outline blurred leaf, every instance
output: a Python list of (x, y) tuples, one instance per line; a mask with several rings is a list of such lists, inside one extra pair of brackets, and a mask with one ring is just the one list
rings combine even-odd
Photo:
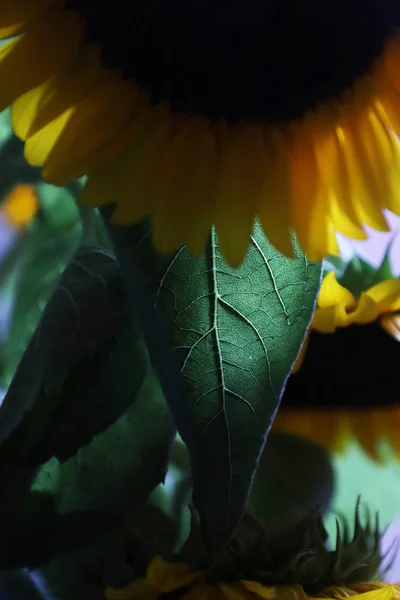
[(369, 287), (375, 272), (375, 268), (369, 263), (357, 256), (354, 256), (352, 260), (348, 264), (342, 276), (339, 280), (339, 283), (346, 288), (357, 298), (362, 294), (360, 293)]
[(22, 468), (12, 474), (4, 475), (0, 481), (0, 568), (13, 568), (21, 566), (40, 566), (57, 556), (70, 552), (92, 541), (100, 534), (115, 530), (122, 520), (144, 503), (153, 489), (164, 479), (173, 430), (172, 419), (155, 377), (149, 375), (135, 403), (112, 425), (103, 433), (95, 437), (87, 446), (80, 448), (76, 455), (62, 465), (54, 458), (44, 464), (36, 476), (34, 469)]
[(392, 245), (391, 242), (387, 248), (385, 254), (379, 267), (375, 267), (371, 264), (358, 256), (354, 256), (352, 260), (348, 263), (344, 272), (342, 275), (338, 274), (337, 278), (341, 285), (349, 289), (356, 298), (360, 296), (362, 292), (377, 284), (382, 281), (394, 278), (390, 257), (390, 253)]
[(376, 270), (375, 275), (371, 284), (372, 285), (381, 281), (392, 279), (394, 276), (391, 263), (390, 256), (390, 252), (392, 247), (392, 243), (390, 243), (387, 248), (384, 256), (380, 265)]
[[(187, 397), (175, 396), (169, 399), (181, 435), (189, 449), (194, 479), (194, 502), (200, 514), (202, 532), (205, 543), (214, 554), (226, 544), (243, 511), (260, 455), (290, 369), (297, 355), (312, 315), (322, 266), (309, 262), (298, 250), (298, 258), (294, 260), (282, 256), (267, 241), (257, 224), (253, 234), (251, 247), (243, 264), (236, 270), (227, 266), (222, 258), (214, 232), (203, 256), (194, 259), (184, 247), (172, 257), (159, 257), (152, 248), (150, 237), (140, 226), (128, 233), (120, 228), (110, 228), (122, 264), (123, 253), (136, 246), (138, 259), (146, 277), (150, 280), (156, 299), (156, 304), (169, 328), (171, 346), (180, 365), (188, 388)], [(126, 264), (125, 278), (132, 277), (133, 269), (129, 272)]]
[(8, 381), (10, 380), (32, 334), (36, 327), (46, 303), (57, 283), (66, 264), (78, 246), (81, 233), (81, 227), (78, 210), (73, 199), (65, 190), (55, 188), (43, 183), (38, 190), (41, 201), (41, 212), (36, 220), (32, 224), (31, 230), (24, 243), (23, 251), (17, 269), (14, 293), (15, 299), (11, 323), (4, 350)]
[(137, 330), (127, 317), (125, 292), (118, 268), (113, 258), (99, 249), (80, 249), (65, 271), (44, 312), (41, 320), (23, 356), (0, 409), (0, 465), (32, 464), (44, 462), (54, 455), (64, 460), (120, 416), (135, 398), (147, 371), (147, 357)]
[(273, 432), (269, 435), (266, 445), (262, 454), (250, 497), (249, 506), (259, 521), (273, 525), (273, 529), (286, 529), (296, 524), (317, 508), (328, 509), (332, 500), (334, 489), (334, 474), (330, 454), (323, 448), (313, 442), (295, 435)]

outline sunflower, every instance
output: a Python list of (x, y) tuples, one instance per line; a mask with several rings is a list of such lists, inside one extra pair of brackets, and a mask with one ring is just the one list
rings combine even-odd
[(398, 367), (400, 355), (400, 279), (391, 279), (379, 282), (361, 293), (357, 299), (347, 288), (339, 284), (333, 271), (324, 277), (311, 327), (311, 331), (288, 383), (274, 425), (275, 430), (299, 434), (318, 443), (331, 450), (343, 451), (351, 438), (357, 438), (364, 450), (375, 460), (379, 460), (378, 443), (382, 438), (387, 438), (396, 454), (400, 456), (400, 443), (398, 434), (400, 423), (400, 400), (398, 396)]
[(291, 231), (295, 232), (304, 251), (313, 260), (337, 251), (335, 230), (360, 240), (365, 238), (363, 223), (379, 230), (387, 230), (383, 208), (399, 213), (400, 153), (396, 131), (400, 133), (400, 4), (389, 0), (379, 3), (350, 0), (307, 1), (286, 0), (235, 2), (145, 0), (104, 2), (89, 0), (2, 0), (0, 4), (0, 34), (7, 42), (0, 48), (0, 109), (12, 104), (12, 119), (15, 133), (25, 141), (25, 156), (32, 165), (43, 166), (43, 177), (58, 186), (86, 174), (88, 178), (80, 202), (92, 207), (115, 201), (114, 222), (128, 225), (150, 215), (156, 249), (167, 254), (185, 243), (196, 256), (202, 249), (214, 225), (223, 254), (232, 265), (238, 264), (247, 250), (255, 217), (259, 219), (269, 240), (283, 253), (292, 254)]
[(105, 594), (106, 600), (156, 600), (161, 597), (172, 592), (178, 592), (173, 596), (185, 600), (305, 600), (313, 598), (326, 598), (334, 600), (351, 597), (355, 600), (400, 600), (400, 585), (390, 585), (379, 582), (351, 584), (346, 587), (332, 586), (315, 593), (307, 594), (303, 587), (295, 584), (289, 585), (266, 586), (256, 581), (242, 579), (235, 582), (223, 581), (212, 583), (207, 582), (201, 572), (192, 573), (184, 563), (170, 563), (158, 556), (152, 561), (147, 571), (146, 577), (134, 580), (122, 589), (107, 588)]

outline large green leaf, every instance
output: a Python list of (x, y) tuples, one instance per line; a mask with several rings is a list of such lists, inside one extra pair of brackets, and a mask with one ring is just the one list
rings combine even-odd
[(70, 552), (92, 541), (98, 535), (116, 528), (123, 518), (144, 502), (153, 489), (164, 479), (173, 430), (172, 419), (156, 379), (150, 372), (136, 401), (120, 418), (103, 433), (97, 436), (68, 461), (62, 464), (55, 458), (44, 464), (36, 474), (33, 469), (22, 468), (0, 478), (1, 489), (0, 498), (0, 568), (14, 568), (22, 566), (40, 566), (57, 556)]
[(16, 269), (14, 291), (14, 299), (11, 321), (4, 350), (6, 361), (6, 378), (8, 384), (38, 323), (45, 305), (55, 287), (66, 264), (78, 247), (81, 234), (81, 225), (74, 199), (68, 191), (55, 188), (47, 184), (37, 186), (41, 204), (40, 212), (26, 236)]
[[(172, 257), (158, 257), (152, 249), (150, 235), (140, 227), (130, 230), (109, 226), (118, 257), (132, 295), (143, 293), (135, 289), (138, 278), (132, 263), (135, 257), (154, 292), (155, 303), (169, 329), (170, 345), (182, 370), (188, 393), (166, 395), (181, 434), (191, 455), (194, 484), (194, 502), (200, 515), (204, 542), (212, 553), (218, 552), (229, 539), (243, 512), (257, 464), (286, 380), (303, 340), (312, 315), (321, 272), (321, 264), (311, 263), (296, 247), (297, 259), (283, 257), (265, 238), (260, 227), (256, 225), (246, 259), (238, 269), (231, 268), (223, 261), (214, 231), (204, 254), (195, 260), (184, 247)], [(146, 338), (152, 360), (163, 367), (157, 356), (161, 342), (154, 338), (150, 323), (147, 328)], [(141, 315), (142, 324), (154, 318), (145, 306)]]
[(23, 356), (0, 410), (0, 468), (23, 464), (40, 464), (55, 455), (63, 461), (73, 455), (81, 445), (88, 443), (93, 436), (103, 430), (120, 416), (136, 397), (147, 371), (147, 358), (140, 336), (128, 317), (125, 291), (115, 260), (108, 254), (98, 249), (81, 249), (68, 266), (45, 309), (41, 320)]

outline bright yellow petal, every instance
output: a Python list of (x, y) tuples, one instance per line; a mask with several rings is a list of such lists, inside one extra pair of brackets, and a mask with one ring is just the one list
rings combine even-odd
[(44, 95), (51, 85), (51, 80), (46, 80), (46, 81), (16, 99), (12, 106), (11, 115), (11, 119), (14, 132), (21, 140), (26, 140), (29, 131), (37, 113), (38, 107)]
[(70, 108), (35, 134), (28, 138), (25, 144), (24, 155), (29, 164), (36, 166), (42, 166), (46, 160), (52, 148), (63, 131), (72, 115), (73, 109)]
[(315, 141), (315, 150), (319, 173), (321, 180), (321, 186), (329, 204), (330, 213), (334, 224), (337, 230), (344, 234), (354, 239), (366, 239), (366, 234), (362, 227), (359, 219), (354, 208), (352, 198), (350, 192), (350, 184), (345, 160), (342, 148), (336, 131), (332, 131), (329, 135), (318, 136)]
[[(21, 37), (9, 44), (4, 45), (0, 50), (0, 80), (8, 84), (0, 86), (0, 111), (5, 108), (21, 95), (37, 86), (67, 66), (74, 59), (78, 52), (83, 39), (83, 24), (76, 13), (54, 8), (46, 13), (46, 18), (39, 19), (33, 23), (26, 35)], [(31, 61), (33, 55), (35, 60)]]
[(329, 306), (322, 308), (317, 308), (314, 314), (311, 328), (321, 333), (327, 334), (334, 333), (337, 327), (337, 306)]
[(332, 271), (324, 276), (319, 293), (317, 302), (317, 306), (322, 308), (342, 304), (347, 308), (352, 310), (356, 305), (356, 300), (349, 290), (339, 284), (336, 279), (336, 274)]
[(373, 173), (370, 169), (368, 160), (358, 144), (357, 130), (357, 126), (350, 123), (338, 129), (337, 133), (344, 159), (346, 163), (348, 183), (353, 205), (360, 222), (380, 231), (390, 231), (382, 211), (384, 205), (380, 197), (380, 185), (377, 183)]
[(292, 149), (290, 156), (291, 198), (291, 222), (302, 248), (308, 257), (314, 260), (320, 260), (328, 254), (337, 254), (338, 250), (326, 197), (321, 182), (316, 155), (315, 145), (305, 137), (306, 131), (299, 135), (302, 139), (297, 142)]
[(369, 289), (365, 292), (367, 296), (373, 300), (378, 305), (380, 314), (387, 312), (393, 312), (400, 309), (400, 279), (394, 278), (379, 283)]

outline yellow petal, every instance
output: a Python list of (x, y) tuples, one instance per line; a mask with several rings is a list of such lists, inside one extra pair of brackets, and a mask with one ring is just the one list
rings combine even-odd
[(348, 125), (339, 129), (338, 136), (346, 165), (349, 188), (351, 194), (353, 206), (361, 222), (371, 227), (380, 231), (388, 231), (389, 228), (382, 212), (384, 205), (380, 196), (380, 185), (377, 183), (373, 173), (370, 169), (369, 163), (363, 151), (359, 146), (357, 142), (357, 125), (346, 124)]
[(55, 142), (45, 162), (43, 170), (43, 177), (59, 185), (63, 185), (85, 174), (85, 158), (111, 136), (116, 128), (127, 119), (135, 101), (137, 92), (131, 82), (120, 80), (116, 77), (95, 89), (75, 106), (68, 121)]
[[(395, 591), (393, 586), (389, 585), (387, 587), (380, 589), (376, 589), (363, 593), (352, 596), (352, 600), (392, 600), (394, 596)], [(312, 600), (316, 600), (313, 597)]]
[(219, 153), (219, 168), (218, 187), (215, 211), (215, 224), (221, 249), (228, 262), (233, 266), (238, 266), (241, 262), (248, 247), (258, 205), (265, 176), (266, 150), (262, 126), (243, 126), (229, 127), (221, 121), (217, 129), (217, 141)]
[(367, 296), (373, 300), (378, 305), (380, 314), (387, 312), (393, 312), (400, 309), (400, 279), (394, 278), (379, 283), (369, 289), (365, 292)]
[(342, 303), (346, 308), (351, 309), (356, 306), (356, 300), (349, 290), (339, 284), (336, 279), (336, 274), (332, 271), (324, 276), (319, 293), (317, 302), (317, 306), (322, 308), (326, 307), (335, 306)]
[(82, 49), (75, 61), (71, 64), (70, 68), (64, 71), (52, 79), (41, 100), (30, 128), (29, 135), (34, 134), (67, 109), (81, 101), (95, 86), (100, 84), (112, 76), (103, 69), (101, 59), (101, 50), (96, 44), (89, 44)]
[(59, 116), (65, 111), (81, 100), (101, 78), (102, 72), (100, 49), (91, 43), (82, 50), (70, 68), (19, 97), (12, 106), (12, 122), (15, 133), (23, 140), (37, 132)]
[(43, 97), (48, 89), (51, 85), (51, 80), (46, 80), (46, 81), (17, 98), (12, 106), (11, 113), (11, 119), (14, 132), (20, 139), (25, 140), (37, 113), (38, 107)]
[(140, 133), (143, 128), (143, 125), (150, 113), (148, 93), (141, 88), (137, 88), (137, 99), (129, 115), (128, 119), (124, 121), (117, 127), (112, 135), (104, 141), (96, 148), (96, 152), (92, 152), (89, 157), (85, 157), (84, 163), (85, 165), (85, 171), (88, 175), (101, 169), (106, 168), (109, 163), (117, 159), (126, 149), (129, 153), (129, 146), (133, 144), (135, 139), (140, 137)]
[(301, 585), (293, 585), (267, 586), (255, 581), (241, 580), (241, 584), (249, 591), (265, 600), (307, 600), (307, 597)]
[(25, 35), (12, 42), (5, 45), (0, 49), (0, 80), (8, 83), (0, 87), (0, 111), (11, 104), (16, 98), (40, 84), (67, 66), (76, 56), (83, 38), (83, 24), (76, 13), (55, 8), (48, 11), (45, 18), (36, 20)]
[(361, 240), (368, 238), (364, 230), (363, 230), (359, 219), (354, 208), (350, 190), (350, 183), (342, 149), (337, 135), (335, 132), (321, 138), (317, 138), (315, 144), (316, 159), (318, 164), (318, 169), (321, 180), (321, 186), (329, 205), (329, 211), (336, 229), (348, 237)]
[(186, 586), (193, 581), (201, 577), (201, 573), (197, 572), (189, 572), (187, 565), (183, 563), (171, 563), (165, 560), (160, 556), (156, 556), (149, 565), (146, 577), (146, 581), (149, 588), (165, 593), (167, 593), (179, 588)]
[(149, 133), (145, 131), (138, 133), (137, 140), (126, 155), (132, 157), (129, 170), (120, 188), (120, 193), (118, 205), (113, 217), (113, 221), (120, 224), (133, 223), (152, 213), (153, 209), (153, 194), (157, 179), (160, 163), (165, 152), (172, 132), (172, 117), (165, 112), (163, 117), (156, 127)]
[(155, 244), (160, 251), (167, 254), (187, 242), (191, 250), (198, 254), (203, 250), (212, 223), (217, 176), (217, 160), (215, 139), (206, 119), (190, 119), (172, 138), (161, 157), (158, 177), (153, 196), (153, 236)]
[(73, 109), (70, 108), (39, 131), (27, 139), (25, 144), (24, 155), (29, 164), (36, 166), (42, 166), (46, 160), (52, 148), (57, 141), (58, 137), (66, 126), (72, 114)]
[(326, 198), (319, 175), (315, 146), (312, 141), (307, 141), (304, 133), (299, 135), (299, 141), (293, 145), (290, 154), (291, 207), (290, 212), (292, 225), (297, 235), (300, 244), (307, 256), (313, 260), (320, 260), (330, 253), (335, 255), (338, 251), (334, 236), (333, 227)]
[(268, 239), (279, 251), (288, 256), (293, 257), (294, 255), (291, 237), (290, 210), (290, 188), (289, 173), (288, 150), (287, 143), (281, 131), (277, 128), (265, 129), (266, 156), (265, 167), (265, 180), (260, 195), (260, 202), (258, 208), (258, 215), (265, 234)]
[(314, 314), (311, 328), (321, 333), (327, 334), (334, 333), (337, 327), (337, 306), (329, 306), (322, 308), (317, 308)]

